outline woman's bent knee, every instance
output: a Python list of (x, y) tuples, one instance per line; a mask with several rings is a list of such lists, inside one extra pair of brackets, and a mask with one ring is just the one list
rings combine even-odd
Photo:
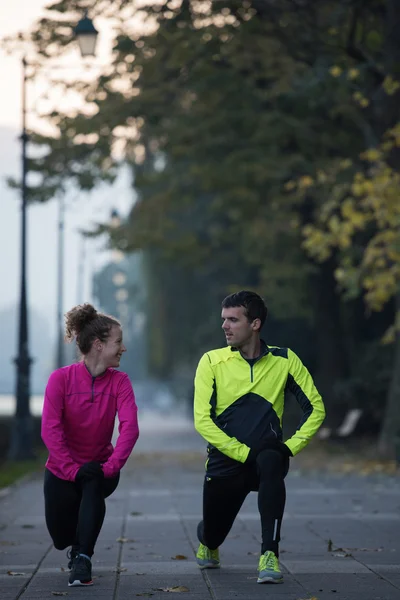
[(68, 542), (57, 540), (53, 540), (53, 544), (55, 548), (56, 549), (61, 551), (65, 549), (73, 544), (73, 541), (68, 541)]

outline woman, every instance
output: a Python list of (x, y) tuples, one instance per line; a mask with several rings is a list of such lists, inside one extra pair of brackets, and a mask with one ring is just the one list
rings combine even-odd
[[(50, 376), (45, 394), (42, 421), (42, 438), (49, 452), (45, 473), (44, 486), (46, 524), (55, 547), (61, 551), (71, 545), (69, 566), (71, 570), (68, 586), (92, 585), (91, 562), (95, 544), (103, 523), (105, 512), (105, 498), (111, 495), (117, 487), (121, 470), (128, 458), (138, 438), (137, 408), (131, 383), (127, 375), (116, 370), (119, 366), (122, 353), (126, 351), (123, 341), (120, 323), (115, 318), (99, 313), (89, 304), (73, 307), (66, 315), (66, 340), (71, 341), (75, 338), (83, 357), (82, 361), (54, 371)], [(116, 414), (119, 418), (119, 435), (115, 448), (111, 444)]]

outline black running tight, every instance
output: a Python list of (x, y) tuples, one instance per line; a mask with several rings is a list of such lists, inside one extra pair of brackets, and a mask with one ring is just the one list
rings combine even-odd
[(97, 478), (81, 483), (73, 482), (60, 479), (46, 469), (44, 479), (45, 513), (47, 527), (56, 549), (61, 550), (73, 545), (78, 548), (79, 552), (91, 557), (94, 552), (94, 547), (102, 526), (105, 515), (105, 498), (111, 495), (115, 490), (119, 481), (119, 475), (114, 478)]
[(239, 475), (216, 478), (205, 478), (203, 492), (203, 521), (199, 523), (198, 530), (199, 540), (212, 550), (218, 548), (226, 538), (243, 503), (249, 492), (258, 490), (258, 507), (261, 519), (262, 553), (271, 550), (278, 556), (279, 550), (280, 533), (286, 497), (284, 478), (288, 472), (289, 460), (276, 450), (265, 450), (259, 454), (253, 469), (244, 469)]

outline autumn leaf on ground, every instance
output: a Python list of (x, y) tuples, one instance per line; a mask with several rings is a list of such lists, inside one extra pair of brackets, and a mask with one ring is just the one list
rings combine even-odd
[(27, 573), (19, 572), (7, 571), (7, 574), (11, 576), (25, 576), (26, 574)]
[(333, 548), (333, 543), (331, 539), (329, 539), (328, 542), (328, 546), (327, 548), (328, 552), (331, 552)]
[(11, 541), (3, 540), (1, 542), (0, 540), (0, 545), (3, 546), (12, 546), (16, 545), (16, 543)]
[(184, 586), (174, 586), (176, 587), (160, 588), (156, 588), (156, 591), (173, 592), (177, 593), (188, 592), (190, 591), (189, 588), (188, 588)]
[(180, 554), (175, 555), (177, 556), (171, 557), (173, 561), (174, 560), (187, 560), (187, 556)]
[(140, 512), (134, 511), (129, 514), (132, 516), (139, 516), (143, 514)]
[(35, 528), (35, 526), (30, 524), (25, 524), (21, 526), (22, 528), (27, 529), (31, 529)]
[(127, 568), (123, 567), (117, 567), (113, 569), (114, 572), (119, 573), (127, 571)]

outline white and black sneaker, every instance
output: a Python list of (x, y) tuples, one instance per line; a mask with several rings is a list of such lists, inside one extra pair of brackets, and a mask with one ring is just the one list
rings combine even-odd
[(69, 579), (68, 586), (72, 587), (75, 586), (86, 586), (93, 585), (92, 574), (92, 566), (90, 560), (84, 556), (79, 555), (74, 558), (70, 575)]

